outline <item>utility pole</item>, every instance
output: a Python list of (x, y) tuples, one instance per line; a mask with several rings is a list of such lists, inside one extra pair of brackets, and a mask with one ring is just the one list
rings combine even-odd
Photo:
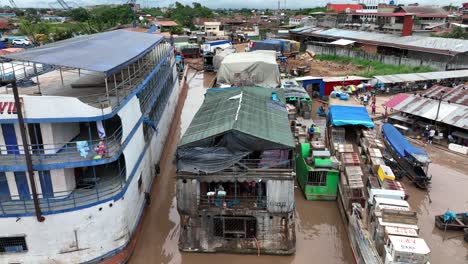
[(11, 8), (18, 8), (17, 4), (13, 1), (15, 0), (9, 0), (9, 2), (11, 6)]
[(135, 28), (136, 28), (136, 17), (135, 12), (136, 4), (136, 0), (128, 0), (127, 3), (127, 4), (130, 8), (132, 12), (133, 18), (132, 27)]
[(438, 99), (439, 102), (438, 105), (435, 121), (434, 123), (437, 130), (437, 123), (439, 115), (440, 108), (443, 97), (443, 96), (445, 93), (444, 89), (443, 91), (442, 89), (441, 94)]
[(23, 149), (25, 156), (28, 173), (33, 199), (36, 216), (39, 222), (43, 222), (45, 219), (42, 213), (40, 206), (36, 187), (36, 183), (34, 175), (32, 160), (30, 150), (29, 144), (26, 135), (26, 130), (23, 116), (22, 111), (22, 107), (19, 96), (16, 80), (12, 80), (10, 81), (1, 81), (0, 83), (3, 87), (3, 85), (11, 84), (13, 92), (15, 104), (17, 111), (18, 122), (21, 136), (23, 144)]

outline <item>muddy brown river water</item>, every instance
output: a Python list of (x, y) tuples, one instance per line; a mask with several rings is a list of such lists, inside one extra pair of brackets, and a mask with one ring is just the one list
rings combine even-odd
[[(130, 260), (130, 264), (151, 263), (186, 263), (193, 264), (220, 263), (256, 263), (260, 264), (283, 263), (322, 263), (341, 264), (354, 263), (347, 236), (346, 228), (342, 222), (336, 202), (314, 202), (305, 200), (300, 190), (296, 187), (296, 254), (292, 256), (267, 256), (245, 255), (181, 253), (178, 249), (179, 223), (175, 194), (175, 168), (173, 162), (174, 152), (181, 134), (186, 130), (191, 120), (202, 103), (204, 91), (211, 83), (213, 76), (209, 75), (191, 73), (188, 77), (189, 89), (180, 120), (166, 146), (165, 155), (161, 161), (161, 173), (155, 180), (151, 195), (152, 202), (143, 218), (142, 231), (139, 236), (135, 251)], [(468, 263), (468, 243), (464, 242), (462, 232), (444, 232), (434, 228), (434, 215), (444, 213), (448, 208), (457, 212), (468, 211), (468, 158), (448, 153), (441, 154), (440, 150), (430, 146), (427, 150), (434, 162), (430, 169), (433, 179), (432, 188), (429, 194), (415, 188), (409, 183), (405, 182), (406, 187), (410, 195), (409, 202), (413, 209), (417, 211), (419, 219), (420, 234), (426, 241), (431, 249), (431, 263), (446, 263), (457, 264)], [(429, 202), (429, 195), (433, 203)]]

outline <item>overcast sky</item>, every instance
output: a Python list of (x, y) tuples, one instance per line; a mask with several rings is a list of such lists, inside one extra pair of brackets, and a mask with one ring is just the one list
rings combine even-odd
[[(278, 0), (250, 0), (246, 1), (232, 0), (178, 0), (178, 1), (186, 4), (190, 4), (193, 2), (198, 2), (211, 8), (263, 8), (276, 9), (278, 4)], [(355, 1), (349, 0), (286, 0), (286, 7), (287, 8), (304, 8), (320, 6), (324, 6), (327, 2), (338, 3), (356, 3)], [(398, 3), (405, 4), (417, 2), (421, 5), (432, 5), (436, 4), (441, 6), (450, 4), (459, 5), (468, 0), (401, 0), (397, 0)], [(19, 7), (48, 7), (50, 2), (55, 6), (56, 4), (56, 0), (14, 0)], [(115, 3), (119, 4), (127, 2), (125, 0), (64, 0), (71, 5), (74, 2), (80, 5), (105, 4)], [(143, 6), (166, 6), (175, 2), (175, 0), (136, 0)], [(9, 1), (5, 0), (0, 0), (2, 4), (7, 5)], [(282, 8), (284, 6), (285, 0), (280, 0)]]

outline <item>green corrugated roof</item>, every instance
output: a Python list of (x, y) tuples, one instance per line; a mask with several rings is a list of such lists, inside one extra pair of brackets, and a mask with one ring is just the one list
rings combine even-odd
[[(189, 144), (234, 130), (268, 141), (290, 148), (294, 147), (294, 141), (289, 127), (287, 111), (284, 105), (285, 101), (284, 93), (283, 89), (275, 89), (259, 87), (236, 87), (234, 88), (227, 88), (211, 89), (207, 90), (204, 101), (181, 140), (179, 146)], [(276, 93), (281, 103), (276, 102), (272, 100), (272, 93)], [(242, 93), (242, 100), (232, 97), (239, 97)]]

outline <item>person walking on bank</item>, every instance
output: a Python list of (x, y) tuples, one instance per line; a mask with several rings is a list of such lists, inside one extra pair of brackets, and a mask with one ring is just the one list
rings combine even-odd
[(376, 113), (376, 105), (374, 102), (371, 106), (372, 111), (372, 115), (375, 115)]

